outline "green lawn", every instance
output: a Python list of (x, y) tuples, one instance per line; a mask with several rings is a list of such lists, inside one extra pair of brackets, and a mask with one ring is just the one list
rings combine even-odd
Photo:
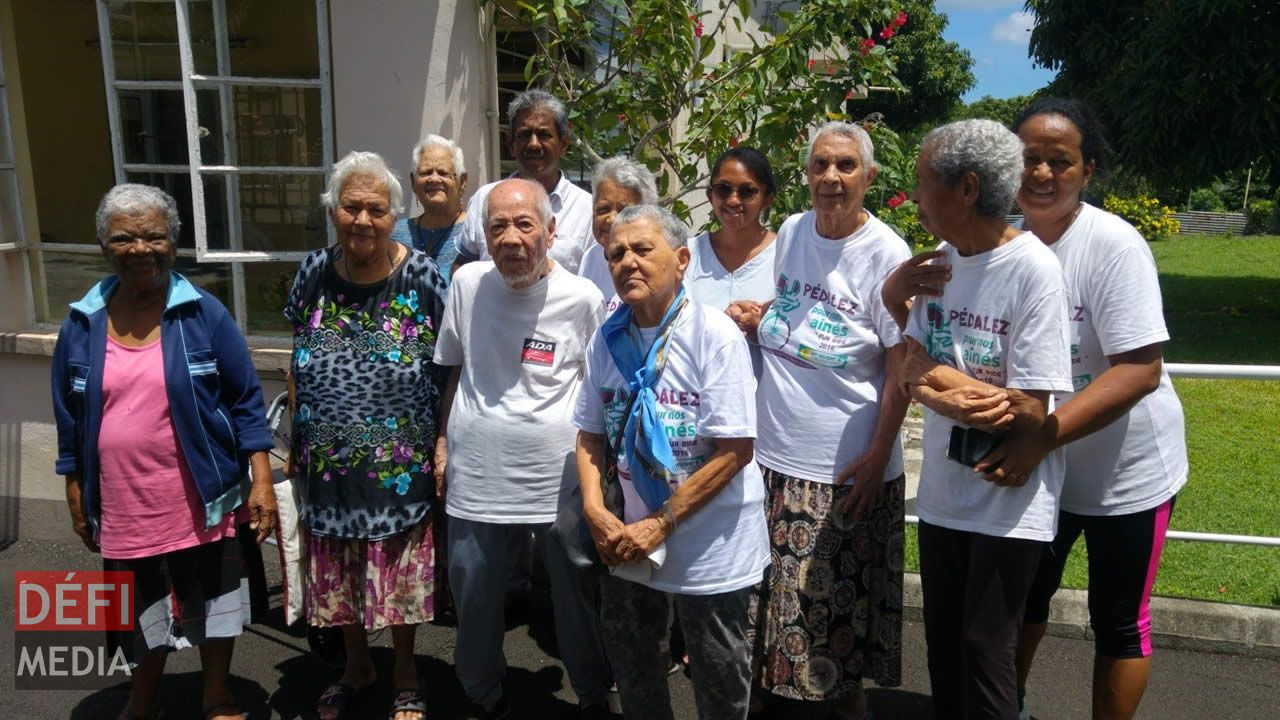
[[(1187, 437), (1191, 474), (1173, 513), (1172, 528), (1182, 530), (1280, 537), (1280, 381), (1175, 380), (1187, 420)], [(1172, 339), (1164, 351), (1168, 362), (1184, 362), (1280, 365), (1280, 237), (1176, 236), (1171, 240), (1151, 245), (1160, 273), (1166, 318)], [(1280, 548), (1170, 541), (1167, 546), (1155, 589), (1156, 594), (1280, 607)], [(1079, 542), (1068, 565), (1064, 586), (1086, 587), (1085, 550)], [(908, 528), (908, 567), (918, 568), (914, 528)]]

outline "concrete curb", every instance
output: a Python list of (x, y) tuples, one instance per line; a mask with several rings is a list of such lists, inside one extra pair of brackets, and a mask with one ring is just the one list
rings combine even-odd
[[(1152, 631), (1151, 636), (1154, 646), (1202, 652), (1210, 652), (1280, 660), (1280, 609), (1153, 596), (1151, 600)], [(1048, 632), (1053, 635), (1077, 639), (1092, 639), (1087, 602), (1087, 592), (1080, 590), (1062, 589), (1055, 595), (1051, 608)], [(904, 619), (916, 622), (922, 622), (922, 598), (919, 573), (907, 573), (904, 579)]]

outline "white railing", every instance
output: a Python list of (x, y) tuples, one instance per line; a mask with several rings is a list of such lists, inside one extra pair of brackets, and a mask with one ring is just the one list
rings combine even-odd
[[(1171, 377), (1201, 379), (1266, 380), (1274, 381), (1280, 380), (1280, 366), (1204, 364), (1186, 363), (1166, 363), (1164, 367)], [(1205, 542), (1280, 547), (1280, 537), (1256, 536), (1168, 530), (1166, 535), (1168, 539), (1196, 542)], [(904, 518), (908, 524), (918, 524), (919, 518), (914, 515), (908, 515)]]

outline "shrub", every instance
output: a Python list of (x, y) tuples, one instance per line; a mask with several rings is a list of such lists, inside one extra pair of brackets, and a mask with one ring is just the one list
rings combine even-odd
[(1247, 209), (1244, 234), (1249, 235), (1255, 235), (1264, 234), (1270, 231), (1272, 227), (1273, 216), (1275, 212), (1275, 202), (1268, 200), (1257, 200), (1250, 203)]
[(1123, 199), (1113, 195), (1108, 195), (1103, 202), (1104, 209), (1121, 217), (1133, 225), (1148, 242), (1153, 242), (1167, 239), (1180, 231), (1180, 222), (1172, 216), (1173, 212), (1171, 208), (1161, 205), (1157, 199), (1143, 195), (1129, 199)]
[(1204, 187), (1193, 191), (1190, 195), (1188, 206), (1188, 210), (1195, 211), (1224, 212), (1226, 208), (1225, 204), (1219, 195), (1212, 188)]
[[(932, 248), (937, 245), (937, 239), (928, 232), (919, 222), (916, 203), (904, 199), (889, 206), (880, 209), (877, 213), (878, 219), (891, 227), (905, 240), (911, 245), (913, 253)], [(896, 199), (892, 196), (891, 201)]]

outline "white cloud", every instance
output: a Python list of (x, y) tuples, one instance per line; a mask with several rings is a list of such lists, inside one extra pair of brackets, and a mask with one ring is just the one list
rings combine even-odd
[(1027, 47), (1031, 30), (1034, 26), (1034, 15), (1027, 11), (1018, 11), (1011, 14), (993, 27), (991, 33), (992, 40), (996, 42)]
[(936, 8), (941, 11), (954, 10), (986, 10), (1021, 7), (1023, 2), (1015, 0), (936, 0)]

